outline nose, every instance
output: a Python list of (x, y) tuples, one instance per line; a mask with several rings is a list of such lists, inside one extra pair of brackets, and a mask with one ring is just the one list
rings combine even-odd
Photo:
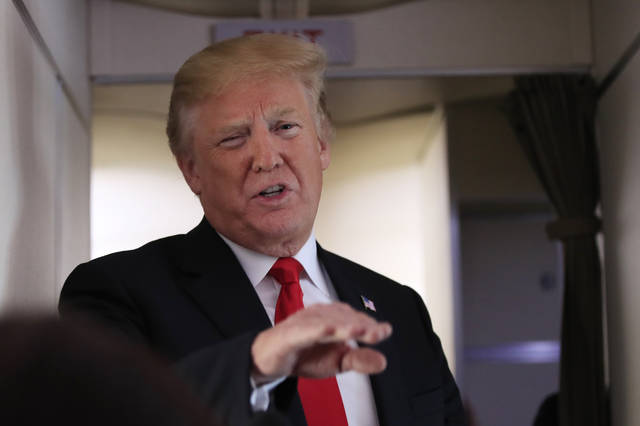
[(277, 142), (274, 140), (275, 138), (267, 128), (253, 133), (251, 138), (252, 150), (253, 155), (252, 164), (252, 169), (255, 173), (266, 171), (270, 171), (279, 167), (283, 161), (277, 146)]

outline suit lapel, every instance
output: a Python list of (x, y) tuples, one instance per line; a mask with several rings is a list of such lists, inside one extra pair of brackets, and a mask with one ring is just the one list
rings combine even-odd
[(194, 302), (214, 324), (224, 337), (230, 337), (249, 331), (265, 329), (272, 326), (254, 289), (234, 254), (204, 218), (200, 224), (186, 235), (178, 261), (179, 267), (184, 273), (183, 289), (190, 295)]
[[(393, 335), (388, 339), (375, 347), (386, 355), (389, 367), (382, 373), (369, 376), (374, 394), (379, 421), (381, 426), (392, 425), (409, 424), (413, 422), (407, 396), (404, 391), (405, 387), (401, 380), (402, 360), (398, 353), (394, 344)], [(324, 250), (318, 245), (318, 255), (330, 278), (340, 300), (346, 302), (356, 310), (365, 312), (380, 321), (386, 321), (384, 300), (388, 295), (378, 293), (375, 288), (362, 280), (357, 274), (352, 275), (348, 274), (352, 269), (345, 260)], [(361, 296), (364, 296), (375, 303), (376, 312), (365, 308)]]
[[(271, 327), (271, 323), (253, 287), (237, 259), (231, 250), (210, 225), (204, 217), (200, 224), (186, 235), (183, 248), (178, 259), (179, 266), (185, 276), (183, 287), (197, 305), (214, 324), (224, 337), (231, 337), (250, 331), (261, 330)], [(275, 404), (281, 411), (285, 412), (294, 425), (305, 424), (303, 410), (296, 390), (297, 380), (288, 378), (284, 383), (278, 386), (275, 391)]]

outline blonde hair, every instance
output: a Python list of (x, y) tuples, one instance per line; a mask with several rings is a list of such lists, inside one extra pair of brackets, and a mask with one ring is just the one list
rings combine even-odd
[(250, 77), (284, 75), (299, 79), (307, 91), (315, 108), (316, 127), (320, 136), (328, 143), (334, 134), (326, 106), (323, 74), (326, 67), (326, 55), (319, 46), (292, 36), (265, 33), (229, 39), (212, 45), (191, 56), (181, 67), (174, 78), (166, 130), (171, 150), (176, 157), (186, 154), (190, 151), (191, 139), (191, 130), (194, 118), (193, 108), (210, 96), (220, 94), (228, 84)]

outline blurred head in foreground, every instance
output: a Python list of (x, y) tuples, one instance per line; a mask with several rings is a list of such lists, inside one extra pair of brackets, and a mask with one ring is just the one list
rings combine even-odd
[(67, 323), (51, 318), (6, 318), (0, 321), (0, 339), (2, 346), (0, 353), (0, 425), (37, 425), (50, 424), (73, 425), (152, 425), (157, 426), (214, 425), (209, 411), (203, 407), (181, 380), (174, 376), (172, 371), (141, 348), (132, 346), (85, 323)]

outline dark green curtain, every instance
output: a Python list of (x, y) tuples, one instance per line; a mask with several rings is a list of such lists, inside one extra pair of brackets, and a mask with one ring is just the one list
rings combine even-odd
[(601, 274), (596, 235), (600, 228), (600, 221), (594, 212), (600, 200), (598, 164), (595, 136), (596, 85), (590, 75), (544, 75), (515, 77), (515, 90), (510, 93), (507, 104), (508, 118), (532, 165), (556, 210), (557, 220), (547, 225), (547, 232), (550, 238), (562, 241), (564, 257), (564, 283), (558, 413), (560, 426), (607, 426), (608, 420), (604, 374), (603, 324)]

